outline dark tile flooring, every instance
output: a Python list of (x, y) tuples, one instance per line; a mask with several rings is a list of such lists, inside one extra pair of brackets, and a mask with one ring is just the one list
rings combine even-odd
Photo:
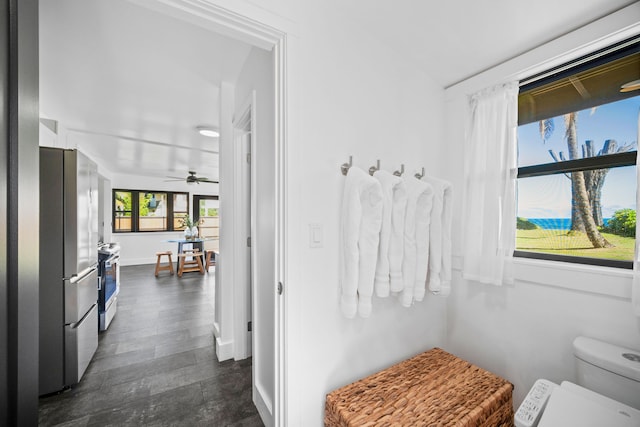
[(116, 316), (108, 330), (100, 334), (98, 349), (81, 382), (71, 389), (56, 395), (40, 398), (39, 407), (39, 425), (47, 426), (263, 426), (252, 400), (251, 379), (251, 360), (218, 362), (215, 353), (213, 331), (214, 270), (210, 274), (185, 273), (181, 279), (162, 271), (159, 278), (154, 277), (154, 265), (122, 267), (121, 271), (121, 288)]

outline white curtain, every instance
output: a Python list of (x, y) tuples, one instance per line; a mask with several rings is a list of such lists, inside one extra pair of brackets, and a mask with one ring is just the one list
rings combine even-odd
[(515, 245), (516, 215), (517, 143), (516, 139), (518, 86), (516, 81), (483, 90), (469, 97), (470, 117), (465, 147), (465, 188), (463, 232), (464, 245), (463, 277), (468, 280), (497, 285), (513, 283), (513, 269), (512, 262)]
[[(635, 251), (633, 267), (632, 301), (633, 310), (636, 316), (640, 317), (640, 227), (637, 220), (636, 223), (636, 230)], [(637, 187), (636, 192), (636, 213), (640, 205), (640, 156), (637, 155), (636, 162)], [(640, 148), (640, 112), (639, 110), (638, 119), (637, 148)]]

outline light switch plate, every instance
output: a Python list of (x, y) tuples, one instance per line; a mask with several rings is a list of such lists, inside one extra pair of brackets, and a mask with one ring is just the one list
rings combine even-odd
[(312, 248), (319, 248), (323, 247), (323, 228), (322, 224), (313, 223), (315, 224), (309, 224), (309, 246)]

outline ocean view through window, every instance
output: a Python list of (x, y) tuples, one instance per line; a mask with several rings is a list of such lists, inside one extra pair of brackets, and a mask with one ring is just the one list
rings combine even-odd
[(640, 120), (640, 86), (633, 90), (620, 90), (629, 83), (640, 79), (640, 45), (637, 40), (614, 52), (598, 56), (593, 61), (580, 61), (580, 67), (569, 68), (521, 88), (519, 102), (516, 256), (631, 268), (635, 249), (636, 197), (636, 161)]

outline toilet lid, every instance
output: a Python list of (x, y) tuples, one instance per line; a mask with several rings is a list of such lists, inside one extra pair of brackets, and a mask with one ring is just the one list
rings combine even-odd
[(605, 426), (612, 427), (637, 427), (640, 422), (637, 411), (621, 403), (616, 408), (601, 404), (562, 387), (557, 387), (551, 395), (540, 421), (538, 427), (555, 427), (566, 426), (599, 427)]

